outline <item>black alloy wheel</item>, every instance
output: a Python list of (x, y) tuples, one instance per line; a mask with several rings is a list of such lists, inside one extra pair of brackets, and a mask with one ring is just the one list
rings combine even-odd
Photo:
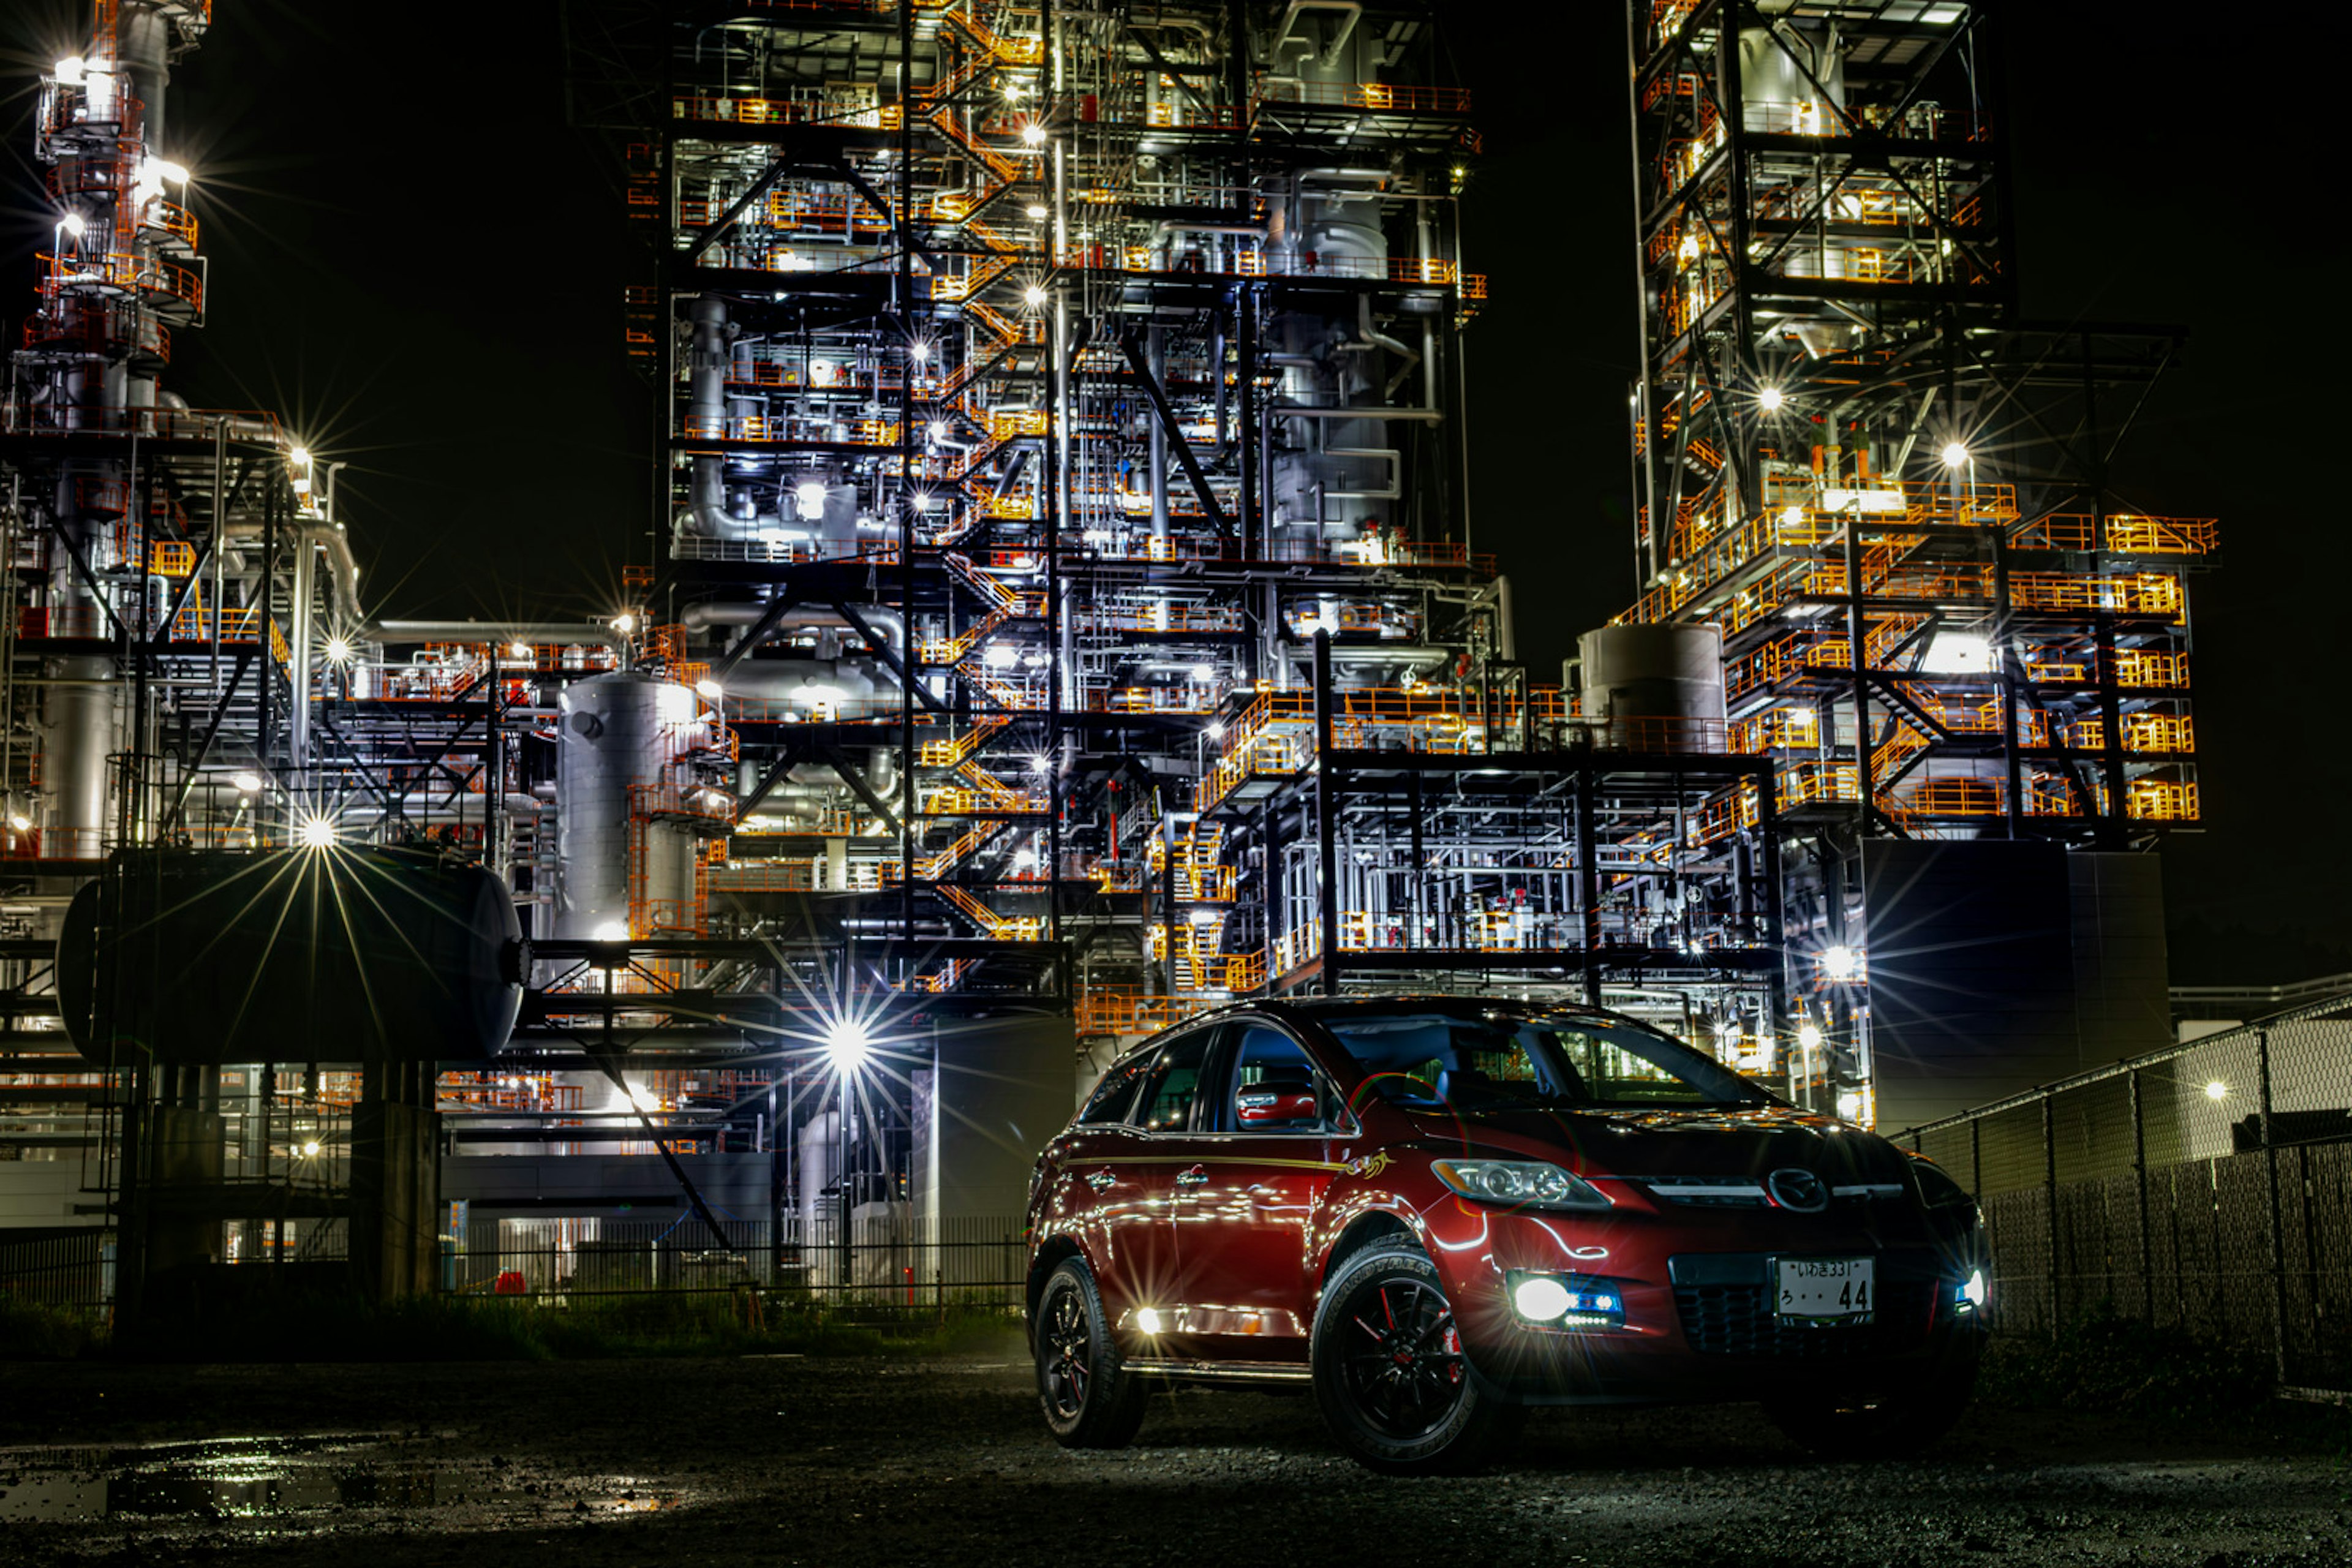
[(1314, 1328), (1310, 1354), (1317, 1396), (1333, 1436), (1360, 1462), (1386, 1474), (1458, 1472), (1475, 1464), (1519, 1413), (1480, 1390), (1470, 1370), (1452, 1310), (1430, 1259), (1416, 1245), (1402, 1241), (1383, 1244), (1345, 1260), (1327, 1284)]
[(1085, 1262), (1074, 1258), (1064, 1260), (1050, 1275), (1040, 1296), (1034, 1334), (1038, 1394), (1043, 1413), (1052, 1436), (1065, 1447), (1115, 1448), (1130, 1443), (1143, 1420), (1148, 1386), (1127, 1371), (1113, 1342), (1096, 1283)]

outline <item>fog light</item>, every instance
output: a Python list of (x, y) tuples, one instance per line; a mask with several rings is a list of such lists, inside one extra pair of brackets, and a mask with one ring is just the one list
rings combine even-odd
[(1624, 1322), (1623, 1292), (1614, 1280), (1577, 1275), (1539, 1274), (1512, 1270), (1507, 1277), (1507, 1294), (1517, 1315), (1528, 1323), (1579, 1331), (1621, 1328)]
[(1136, 1312), (1134, 1321), (1137, 1331), (1147, 1336), (1157, 1336), (1161, 1331), (1161, 1320), (1156, 1310), (1150, 1308), (1142, 1308)]
[(1570, 1309), (1572, 1295), (1558, 1279), (1542, 1276), (1530, 1276), (1520, 1280), (1512, 1292), (1514, 1307), (1521, 1316), (1531, 1321), (1548, 1322), (1562, 1317)]

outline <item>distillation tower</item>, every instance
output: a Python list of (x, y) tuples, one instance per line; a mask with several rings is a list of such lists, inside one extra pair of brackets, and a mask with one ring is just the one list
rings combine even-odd
[[(698, 693), (724, 755), (646, 815), (705, 837), (698, 935), (793, 931), (871, 955), (877, 983), (942, 997), (1066, 1000), (1087, 1040), (1129, 1039), (1229, 997), (1309, 989), (1462, 988), (1601, 999), (1656, 1016), (1777, 1081), (1787, 1074), (1770, 821), (1706, 824), (1709, 804), (1758, 784), (1768, 763), (1727, 748), (1717, 671), (1675, 634), (1614, 633), (1578, 692), (1533, 679), (1516, 655), (1509, 583), (1470, 538), (1462, 347), (1486, 287), (1462, 248), (1457, 200), (1480, 151), (1469, 102), (1424, 6), (1309, 3), (1047, 6), (851, 0), (651, 24), (631, 7), (575, 57), (582, 117), (612, 132), (651, 260), (626, 297), (628, 347), (667, 399), (658, 575), (646, 584), (645, 658)], [(632, 921), (639, 936), (663, 929), (653, 900)]]
[(1628, 5), (1643, 364), (1632, 411), (1641, 598), (1622, 623), (1719, 634), (1733, 749), (1770, 762), (1769, 778), (1710, 798), (1692, 834), (1708, 843), (1776, 814), (1784, 836), (1786, 930), (1798, 1033), (1864, 1104), (1881, 1080), (1903, 1084), (1901, 1115), (1920, 1119), (2165, 1042), (2161, 906), (2151, 845), (2200, 816), (2189, 691), (2189, 574), (2216, 563), (2214, 522), (2147, 515), (2112, 489), (2111, 460), (2181, 335), (2021, 319), (1995, 6), (1904, 0), (1634, 0)]

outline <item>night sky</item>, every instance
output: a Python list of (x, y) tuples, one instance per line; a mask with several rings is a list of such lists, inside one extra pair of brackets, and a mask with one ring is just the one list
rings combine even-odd
[[(184, 335), (169, 384), (198, 406), (276, 408), (325, 458), (350, 459), (338, 488), (371, 609), (387, 616), (606, 615), (625, 563), (648, 558), (651, 396), (623, 361), (619, 306), (628, 242), (603, 153), (565, 127), (562, 44), (553, 4), (381, 7), (218, 0), (214, 32), (174, 75), (171, 116), (211, 266), (209, 325)], [(2337, 816), (2352, 739), (2318, 688), (2339, 666), (2343, 610), (2326, 596), (2352, 578), (2344, 503), (2318, 480), (2332, 348), (2324, 321), (2342, 279), (2308, 180), (2336, 142), (2325, 118), (2341, 93), (2296, 71), (2275, 28), (2165, 27), (2144, 5), (2021, 4), (2009, 44), (2021, 287), (2028, 317), (2186, 324), (2191, 342), (2118, 459), (2117, 487), (2134, 510), (2222, 520), (2225, 568), (2192, 584), (2204, 831), (2165, 847), (2177, 982), (2276, 982), (2352, 967), (2352, 836)], [(1467, 205), (1468, 267), (1490, 275), (1492, 300), (1469, 336), (1475, 546), (1499, 552), (1517, 591), (1522, 656), (1550, 679), (1578, 631), (1604, 621), (1633, 597), (1623, 399), (1637, 362), (1622, 25), (1614, 0), (1439, 9), (1488, 20), (1452, 34), (1486, 141)], [(6, 0), (0, 15), (0, 101), (5, 108), (0, 325), (13, 344), (52, 220), (29, 163), (35, 71), (79, 45), (88, 0)], [(2342, 22), (2304, 58), (2341, 58)]]

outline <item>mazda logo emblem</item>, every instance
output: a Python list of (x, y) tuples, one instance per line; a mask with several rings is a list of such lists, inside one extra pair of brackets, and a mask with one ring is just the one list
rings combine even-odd
[(1831, 1195), (1828, 1186), (1818, 1174), (1809, 1170), (1792, 1167), (1772, 1171), (1765, 1180), (1766, 1191), (1775, 1205), (1792, 1211), (1809, 1213), (1822, 1211), (1828, 1206)]

